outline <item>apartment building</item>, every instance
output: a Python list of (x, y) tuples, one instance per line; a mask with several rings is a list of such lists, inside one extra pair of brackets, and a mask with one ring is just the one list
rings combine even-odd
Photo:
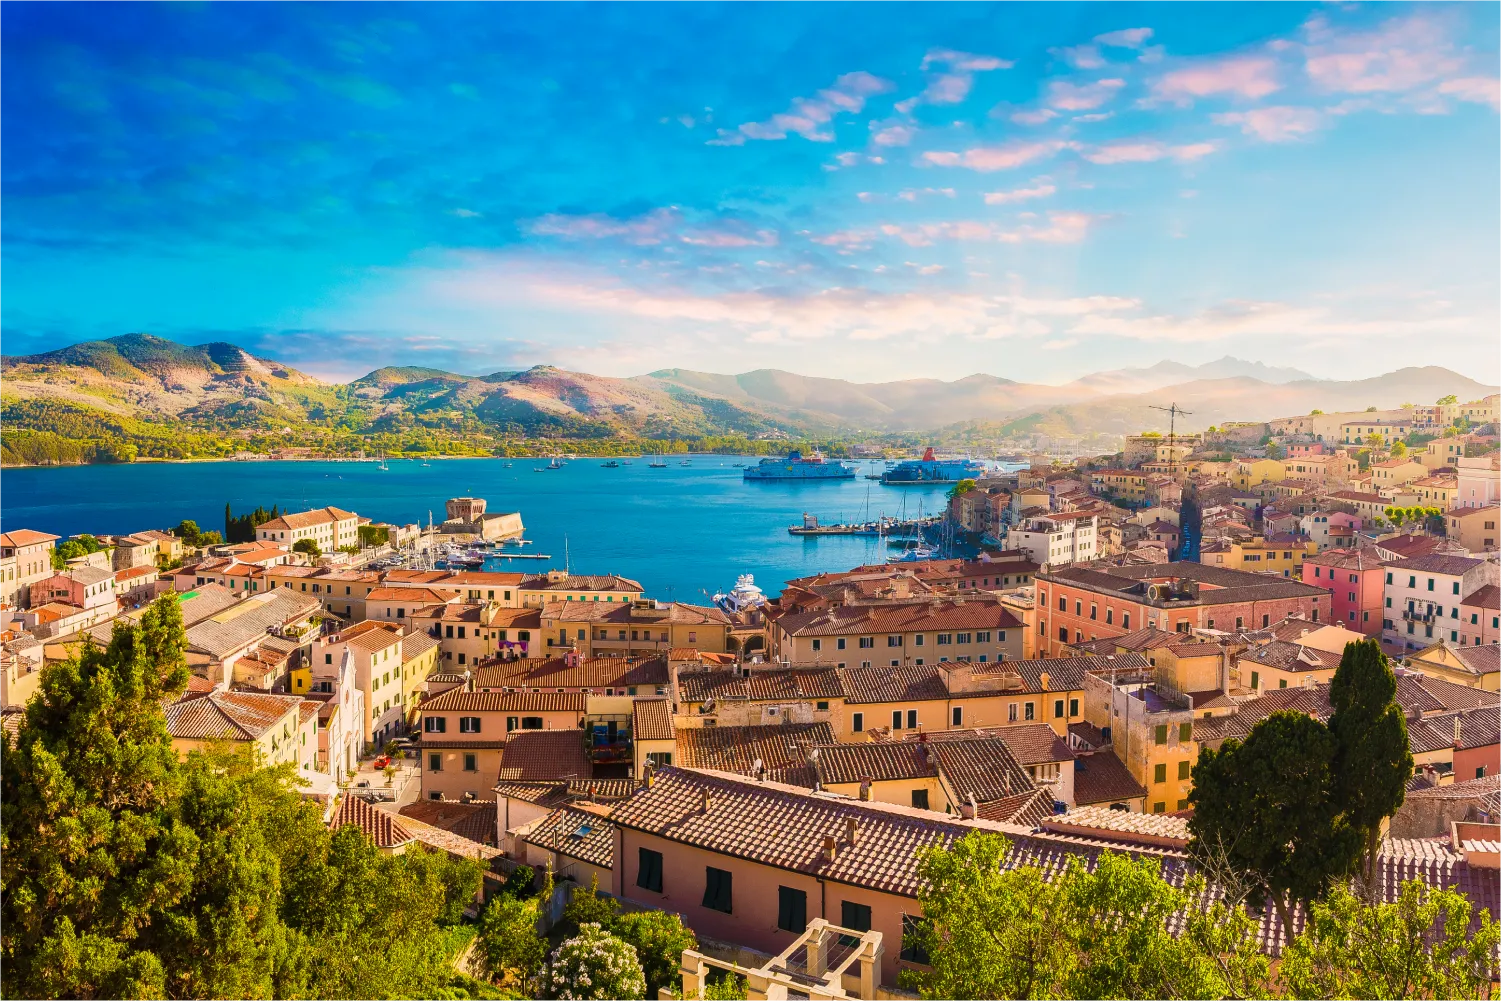
[(1467, 507), (1457, 506), (1449, 510), (1445, 517), (1448, 538), (1455, 541), (1471, 552), (1493, 552), (1497, 550), (1501, 534), (1497, 527), (1501, 520), (1501, 505), (1493, 504), (1481, 507)]
[(1026, 519), (1007, 534), (1006, 547), (1025, 553), (1028, 560), (1044, 567), (1057, 567), (1091, 560), (1099, 556), (1098, 537), (1098, 515), (1082, 512), (1060, 512)]
[(1383, 629), (1386, 563), (1370, 548), (1360, 549), (1333, 549), (1304, 559), (1301, 569), (1303, 583), (1322, 588), (1330, 592), (1329, 621), (1369, 637), (1379, 637)]
[(1435, 553), (1392, 562), (1386, 567), (1382, 643), (1388, 647), (1405, 651), (1426, 648), (1438, 637), (1459, 643), (1464, 600), (1486, 585), (1501, 584), (1496, 563), (1481, 559)]
[(258, 542), (274, 544), (290, 551), (297, 541), (310, 540), (324, 553), (333, 552), (347, 546), (358, 546), (358, 530), (360, 518), (357, 514), (331, 506), (323, 508), (283, 515), (257, 526), (256, 537)]
[(768, 650), (773, 660), (800, 665), (829, 664), (854, 667), (920, 665), (950, 661), (997, 662), (1022, 656), (1021, 621), (1000, 600), (987, 596), (974, 595), (962, 598), (940, 598), (919, 602), (877, 602), (839, 606), (784, 614), (767, 624)]
[(480, 692), (457, 688), (428, 699), (420, 705), (422, 799), (490, 799), (500, 771), (505, 745), (512, 733), (559, 729), (573, 734), (582, 745), (583, 737), (579, 729), (586, 707), (586, 696), (580, 693), (534, 692)]
[(53, 573), (52, 554), (58, 536), (26, 529), (0, 533), (0, 602), (13, 608), (22, 608), (28, 605), (30, 585), (46, 578)]

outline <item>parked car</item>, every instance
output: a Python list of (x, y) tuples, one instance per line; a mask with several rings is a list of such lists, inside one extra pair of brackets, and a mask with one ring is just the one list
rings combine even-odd
[(383, 770), (391, 764), (390, 756), (382, 755), (373, 761), (373, 767), (378, 771)]

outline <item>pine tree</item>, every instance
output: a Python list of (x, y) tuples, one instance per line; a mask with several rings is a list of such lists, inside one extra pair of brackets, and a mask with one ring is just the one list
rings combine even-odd
[(1334, 739), (1332, 794), (1336, 808), (1343, 812), (1348, 823), (1361, 832), (1363, 844), (1360, 872), (1367, 889), (1372, 888), (1382, 821), (1393, 814), (1404, 800), (1406, 784), (1413, 774), (1413, 760), (1403, 712), (1395, 700), (1398, 681), (1377, 640), (1371, 639), (1347, 645), (1329, 688), (1333, 712), (1327, 725)]

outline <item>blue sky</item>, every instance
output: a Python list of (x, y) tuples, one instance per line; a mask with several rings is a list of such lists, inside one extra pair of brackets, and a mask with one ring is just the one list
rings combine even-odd
[(1501, 190), (1496, 4), (565, 5), (78, 4), (3, 5), (0, 330), (6, 355), (139, 330), (191, 341), (226, 339), (330, 378), (350, 378), (380, 364), (420, 364), (478, 373), (542, 363), (620, 376), (673, 366), (723, 372), (769, 367), (863, 381), (979, 373), (1056, 383), (1102, 368), (1234, 355), (1333, 377), (1372, 375), (1406, 364), (1437, 363), (1492, 378), (1498, 366), (1498, 194)]

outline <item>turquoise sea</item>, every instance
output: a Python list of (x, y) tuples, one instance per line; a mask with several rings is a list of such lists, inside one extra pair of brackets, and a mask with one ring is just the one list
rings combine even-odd
[[(116, 534), (172, 526), (189, 517), (204, 530), (222, 529), (225, 502), (238, 513), (259, 506), (298, 510), (334, 504), (382, 522), (442, 521), (444, 500), (456, 496), (483, 496), (492, 511), (521, 511), (531, 545), (525, 551), (552, 555), (552, 561), (510, 561), (515, 570), (533, 571), (564, 564), (565, 552), (574, 571), (615, 573), (638, 580), (652, 597), (695, 602), (734, 585), (738, 574), (750, 572), (768, 593), (778, 593), (787, 579), (882, 560), (894, 550), (863, 537), (799, 538), (786, 533), (807, 511), (826, 523), (939, 511), (946, 486), (886, 487), (863, 478), (828, 482), (745, 483), (735, 462), (755, 463), (755, 458), (696, 454), (685, 467), (680, 456), (667, 458), (668, 468), (650, 469), (646, 457), (610, 470), (600, 458), (569, 460), (563, 469), (539, 472), (543, 460), (392, 460), (384, 472), (373, 462), (277, 462), (155, 463), (7, 469), (0, 473), (0, 530), (28, 528), (66, 536), (87, 532)], [(880, 471), (880, 463), (860, 463), (860, 473)]]

